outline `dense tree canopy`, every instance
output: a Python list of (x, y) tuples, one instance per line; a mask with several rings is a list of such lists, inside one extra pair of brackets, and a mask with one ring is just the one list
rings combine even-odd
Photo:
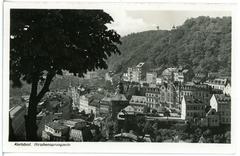
[[(52, 10), (30, 9), (12, 9), (10, 13), (11, 18), (10, 26), (11, 24), (10, 32), (11, 36), (10, 45), (10, 78), (12, 81), (14, 86), (21, 86), (21, 82), (24, 81), (31, 84), (31, 91), (28, 112), (28, 117), (26, 118), (27, 140), (36, 140), (36, 105), (42, 98), (47, 91), (49, 91), (49, 86), (54, 76), (57, 74), (61, 75), (63, 70), (65, 70), (78, 76), (82, 76), (85, 72), (97, 69), (107, 69), (106, 59), (114, 53), (120, 53), (116, 45), (121, 43), (120, 36), (113, 30), (109, 30), (106, 25), (107, 24), (113, 21), (112, 17), (102, 10)], [(39, 81), (43, 84), (41, 90), (39, 90)]]
[(149, 67), (172, 66), (187, 65), (188, 67), (192, 67), (194, 72), (217, 72), (222, 75), (226, 75), (230, 76), (231, 70), (231, 17), (213, 18), (201, 16), (203, 17), (192, 18), (185, 21), (183, 25), (176, 27), (169, 31), (159, 30), (155, 30), (131, 34), (122, 38), (122, 45), (118, 46), (123, 55), (114, 55), (109, 61), (109, 67), (118, 72), (126, 70), (128, 66), (136, 65), (140, 62), (145, 62), (151, 65)]
[(119, 53), (115, 43), (120, 43), (119, 38), (121, 37), (114, 31), (109, 29), (104, 25), (114, 20), (107, 14), (101, 10), (24, 10), (17, 9), (15, 10), (11, 10), (11, 50), (10, 57), (11, 79), (16, 85), (22, 75), (24, 80), (31, 82), (33, 73), (38, 72), (40, 77), (44, 75), (43, 71), (49, 71), (61, 74), (62, 70), (67, 70), (80, 76), (88, 70), (93, 70), (96, 68), (107, 68), (105, 61), (112, 53)]

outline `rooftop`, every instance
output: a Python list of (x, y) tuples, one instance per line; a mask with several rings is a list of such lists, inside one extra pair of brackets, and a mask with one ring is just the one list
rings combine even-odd
[(184, 98), (186, 102), (186, 104), (203, 104), (203, 102), (202, 101), (191, 96), (184, 96)]
[(131, 102), (139, 103), (143, 103), (146, 102), (146, 97), (144, 96), (137, 96), (133, 95), (130, 101)]
[(144, 62), (140, 62), (136, 67), (140, 68), (141, 67), (144, 65)]
[(231, 101), (231, 97), (229, 95), (221, 94), (214, 94), (214, 96), (215, 96), (217, 101), (220, 102), (230, 102)]
[(111, 99), (111, 101), (127, 101), (126, 97), (124, 96), (126, 95), (120, 94), (115, 94)]
[(69, 128), (61, 123), (54, 121), (46, 124), (47, 126), (52, 128), (56, 130), (63, 130)]

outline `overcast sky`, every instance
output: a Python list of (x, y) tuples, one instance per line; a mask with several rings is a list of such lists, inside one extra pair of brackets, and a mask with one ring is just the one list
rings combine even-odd
[(148, 11), (139, 11), (119, 10), (103, 10), (108, 13), (113, 17), (114, 21), (112, 24), (108, 25), (109, 28), (115, 30), (122, 36), (135, 32), (138, 32), (150, 30), (156, 30), (158, 25), (160, 30), (169, 30), (171, 29), (173, 25), (178, 26), (178, 25), (182, 25), (186, 19), (194, 17), (202, 16), (219, 17), (227, 16), (231, 16), (231, 12), (227, 11), (156, 11), (152, 10)]

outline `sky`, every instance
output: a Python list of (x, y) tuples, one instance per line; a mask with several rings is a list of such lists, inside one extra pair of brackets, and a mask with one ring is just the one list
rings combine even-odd
[(124, 36), (129, 34), (132, 33), (150, 30), (157, 30), (158, 25), (160, 30), (169, 30), (174, 26), (178, 26), (183, 24), (186, 19), (193, 18), (200, 16), (219, 17), (227, 16), (231, 16), (231, 12), (227, 11), (168, 11), (148, 10), (150, 11), (144, 10), (133, 10), (125, 10), (121, 9), (123, 10), (103, 10), (106, 12), (110, 14), (114, 20), (114, 22), (110, 24), (108, 24), (108, 28), (116, 30), (121, 36)]

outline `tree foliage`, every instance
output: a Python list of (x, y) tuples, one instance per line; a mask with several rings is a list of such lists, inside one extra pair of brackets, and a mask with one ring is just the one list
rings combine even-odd
[(136, 65), (140, 62), (145, 62), (150, 64), (150, 67), (171, 66), (186, 65), (192, 68), (194, 72), (217, 72), (222, 75), (226, 75), (230, 76), (231, 70), (231, 17), (213, 18), (201, 16), (197, 18), (192, 18), (185, 21), (183, 25), (177, 27), (169, 31), (159, 30), (136, 33), (128, 35), (122, 38), (122, 45), (118, 46), (122, 53), (119, 57), (118, 55), (111, 57), (109, 63), (111, 68), (119, 69), (117, 65), (121, 64), (121, 71), (125, 70), (130, 66)]
[[(107, 67), (106, 59), (114, 53), (120, 53), (116, 44), (121, 44), (120, 37), (114, 30), (109, 30), (106, 25), (107, 24), (113, 21), (112, 17), (102, 10), (57, 10), (25, 9), (12, 9), (10, 13), (11, 18), (10, 27), (11, 40), (10, 41), (10, 78), (12, 81), (14, 86), (21, 86), (22, 81), (25, 81), (31, 85), (31, 89), (28, 112), (28, 117), (26, 118), (27, 136), (28, 140), (36, 140), (35, 136), (36, 128), (36, 105), (49, 90), (49, 87), (55, 75), (62, 75), (62, 71), (65, 70), (78, 76), (83, 76), (84, 73), (97, 69), (106, 69)], [(40, 82), (43, 84), (40, 91), (38, 87)]]
[(56, 74), (62, 74), (62, 70), (67, 70), (70, 72), (81, 76), (89, 70), (93, 70), (96, 68), (107, 68), (106, 59), (113, 53), (120, 53), (115, 43), (119, 43), (120, 36), (113, 30), (108, 30), (108, 28), (104, 25), (113, 21), (113, 19), (109, 15), (101, 10), (27, 10), (15, 9), (11, 11), (11, 35), (10, 70), (11, 68), (10, 77), (16, 86), (20, 84), (19, 80), (22, 78), (28, 82), (31, 83), (33, 79), (32, 77), (38, 73), (39, 78), (43, 78), (45, 71)]

